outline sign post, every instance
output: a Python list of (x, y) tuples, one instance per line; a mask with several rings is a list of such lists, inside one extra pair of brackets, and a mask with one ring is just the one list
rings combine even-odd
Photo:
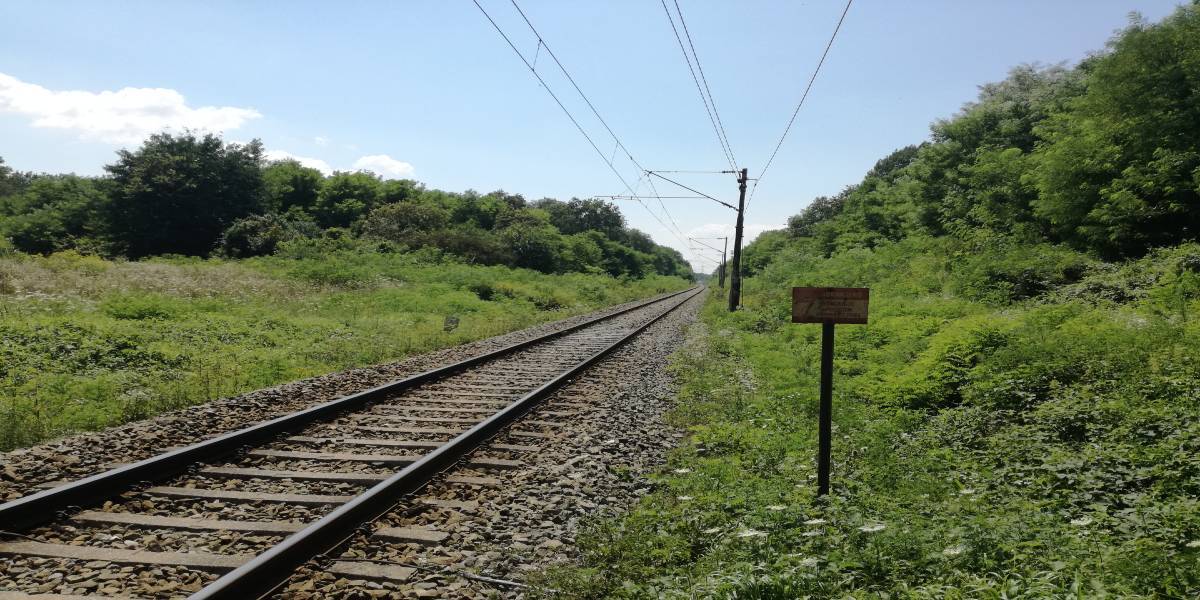
[(829, 490), (831, 443), (832, 384), (834, 343), (834, 327), (836, 323), (853, 324), (866, 324), (868, 315), (869, 288), (825, 288), (793, 287), (792, 323), (822, 323), (821, 374), (819, 408), (819, 432), (817, 463), (818, 473), (818, 497), (827, 494)]

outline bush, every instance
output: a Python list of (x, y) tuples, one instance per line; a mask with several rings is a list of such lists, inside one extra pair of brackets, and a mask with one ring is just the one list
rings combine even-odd
[(366, 218), (363, 227), (363, 235), (395, 242), (411, 244), (411, 235), (418, 232), (427, 232), (445, 228), (451, 216), (448, 211), (436, 206), (406, 202), (382, 206), (371, 211)]
[(286, 215), (270, 213), (262, 215), (253, 215), (234, 222), (223, 234), (218, 245), (219, 252), (226, 257), (241, 258), (273, 254), (282, 243), (299, 239), (316, 237), (321, 233), (318, 227), (301, 213), (290, 213)]

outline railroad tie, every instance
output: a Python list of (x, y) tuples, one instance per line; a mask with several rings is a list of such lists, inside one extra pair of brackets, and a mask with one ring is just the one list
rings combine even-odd
[(435, 545), (445, 540), (450, 535), (445, 532), (412, 527), (383, 527), (373, 532), (371, 536), (392, 542), (413, 543), (423, 545)]
[[(416, 449), (433, 449), (443, 445), (445, 441), (423, 441), (356, 438), (313, 437), (307, 436), (293, 436), (286, 439), (289, 441), (319, 444), (333, 443), (337, 444), (385, 447), (394, 447)], [(488, 444), (489, 448), (501, 450), (525, 452), (538, 450), (539, 448), (535, 446), (508, 444)]]
[(221, 555), (205, 553), (161, 552), (25, 541), (17, 542), (0, 542), (0, 554), (26, 555), (92, 561), (102, 561), (125, 564), (169, 565), (200, 569), (223, 570), (230, 570), (242, 565), (253, 557), (245, 555)]
[(354, 496), (346, 495), (331, 495), (272, 493), (251, 492), (215, 489), (208, 489), (159, 486), (146, 489), (144, 492), (164, 496), (184, 498), (195, 498), (227, 501), (270, 502), (313, 506), (342, 504), (351, 500)]
[(72, 516), (73, 520), (81, 522), (110, 525), (114, 524), (140, 527), (177, 529), (199, 531), (231, 531), (264, 534), (292, 534), (303, 528), (306, 524), (280, 521), (245, 521), (182, 517), (171, 517), (131, 513), (96, 511), (85, 511)]
[(279, 470), (252, 468), (226, 467), (206, 467), (199, 470), (201, 474), (224, 477), (237, 478), (288, 479), (304, 481), (324, 481), (370, 485), (378, 483), (386, 479), (390, 475), (364, 473)]
[(415, 569), (398, 565), (385, 564), (370, 562), (336, 561), (328, 568), (327, 572), (351, 579), (365, 579), (401, 582), (407, 581), (416, 571)]
[(453, 484), (472, 485), (487, 487), (498, 487), (502, 483), (499, 479), (487, 477), (453, 475), (445, 476), (444, 482)]
[[(325, 461), (342, 462), (363, 462), (372, 463), (376, 462), (393, 465), (408, 465), (420, 459), (420, 455), (388, 455), (309, 452), (255, 449), (247, 452), (248, 455), (275, 458)], [(471, 468), (488, 469), (508, 469), (520, 467), (522, 462), (503, 459), (481, 457), (468, 460), (465, 465)]]
[(498, 411), (496, 409), (484, 407), (476, 408), (451, 407), (424, 405), (399, 404), (390, 404), (386, 405), (378, 405), (373, 408), (379, 410), (403, 412), (428, 412), (443, 413), (466, 414), (480, 414), (489, 415)]

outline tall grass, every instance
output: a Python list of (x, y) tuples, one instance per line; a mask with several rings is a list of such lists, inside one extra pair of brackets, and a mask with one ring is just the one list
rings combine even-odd
[[(600, 523), (580, 537), (586, 564), (556, 577), (550, 585), (572, 597), (889, 598), (1194, 598), (1200, 596), (1200, 325), (1200, 245), (1167, 249), (1128, 264), (1102, 264), (1058, 247), (1033, 246), (985, 251), (957, 241), (912, 239), (895, 245), (843, 252), (827, 259), (797, 243), (747, 283), (746, 309), (730, 315), (716, 298), (704, 310), (703, 350), (680, 355), (675, 366), (683, 384), (674, 420), (694, 433), (691, 444), (674, 455), (655, 492), (625, 518)], [(832, 494), (822, 501), (814, 497), (820, 326), (790, 324), (788, 288), (794, 285), (866, 285), (872, 288), (870, 325), (837, 327)]]
[(548, 275), (528, 270), (464, 265), (432, 255), (384, 254), (349, 250), (325, 254), (232, 261), (167, 258), (136, 262), (116, 262), (70, 252), (43, 257), (0, 255), (0, 449), (16, 448), (73, 431), (91, 430), (222, 397), (319, 374), (395, 360), (408, 355), (474, 340), (688, 285), (680, 279), (660, 277), (624, 281), (598, 275)]

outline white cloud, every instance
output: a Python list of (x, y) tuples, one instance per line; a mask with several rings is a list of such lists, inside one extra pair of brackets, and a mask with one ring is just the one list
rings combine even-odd
[(268, 150), (263, 153), (266, 159), (273, 161), (278, 161), (291, 159), (295, 160), (304, 166), (316, 169), (326, 175), (332, 174), (334, 170), (326, 161), (316, 158), (297, 156), (285, 151), (279, 150)]
[(358, 171), (365, 170), (370, 171), (385, 178), (393, 178), (409, 176), (414, 172), (413, 166), (406, 162), (396, 160), (386, 155), (374, 155), (364, 156), (355, 161), (350, 169), (336, 169), (324, 160), (312, 157), (299, 156), (283, 150), (265, 150), (264, 155), (266, 159), (273, 161), (288, 160), (295, 160), (304, 166), (314, 168), (320, 171), (325, 175), (330, 175), (336, 170), (343, 170)]
[(330, 141), (329, 137), (321, 136), (315, 136), (313, 139), (314, 143), (319, 146), (326, 146)]
[(360, 158), (353, 164), (353, 168), (359, 170), (368, 170), (388, 178), (398, 178), (411, 176), (414, 171), (413, 166), (409, 163), (394, 159), (387, 155), (368, 155)]
[(151, 134), (168, 129), (191, 129), (213, 132), (229, 131), (241, 127), (245, 122), (262, 116), (258, 111), (248, 108), (210, 106), (189, 107), (182, 94), (175, 90), (163, 88), (123, 88), (119, 90), (95, 92), (72, 90), (55, 91), (0, 73), (0, 111), (30, 116), (34, 127), (73, 130), (83, 138), (119, 144), (137, 144)]

